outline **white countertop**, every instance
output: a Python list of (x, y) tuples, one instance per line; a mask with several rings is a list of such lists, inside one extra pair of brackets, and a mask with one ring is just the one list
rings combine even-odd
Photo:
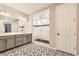
[(0, 33), (0, 37), (1, 36), (13, 35), (24, 34), (28, 34), (32, 32), (22, 33), (24, 32), (12, 32), (10, 33)]

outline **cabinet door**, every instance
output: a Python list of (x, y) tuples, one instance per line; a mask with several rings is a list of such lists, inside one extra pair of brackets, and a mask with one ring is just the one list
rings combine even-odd
[(7, 43), (6, 46), (7, 44), (6, 49), (7, 49), (15, 47), (15, 38), (9, 38), (7, 39)]
[(16, 37), (16, 46), (23, 44), (22, 43), (22, 37)]
[(22, 41), (18, 41), (17, 43), (16, 41), (16, 46), (22, 45)]
[(31, 42), (32, 42), (32, 34), (28, 34), (27, 39), (28, 39), (28, 43)]
[(23, 44), (28, 43), (28, 38), (27, 37), (29, 36), (23, 36)]
[(4, 49), (4, 42), (1, 38), (0, 40), (0, 51), (3, 51)]

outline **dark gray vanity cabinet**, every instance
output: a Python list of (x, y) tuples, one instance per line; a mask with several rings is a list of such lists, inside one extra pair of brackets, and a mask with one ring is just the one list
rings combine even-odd
[(8, 49), (16, 47), (24, 44), (32, 42), (32, 34), (18, 34), (16, 35), (12, 35), (0, 36), (0, 52), (3, 51), (8, 50)]

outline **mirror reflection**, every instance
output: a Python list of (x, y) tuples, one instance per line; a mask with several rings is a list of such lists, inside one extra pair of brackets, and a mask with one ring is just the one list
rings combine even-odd
[(21, 17), (17, 19), (5, 16), (0, 15), (0, 33), (4, 33), (13, 32), (26, 32), (27, 19), (28, 18), (23, 18)]

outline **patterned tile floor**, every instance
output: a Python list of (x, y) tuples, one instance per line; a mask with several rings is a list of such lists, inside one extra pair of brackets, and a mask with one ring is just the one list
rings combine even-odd
[(32, 43), (28, 44), (15, 48), (2, 53), (0, 53), (0, 56), (73, 56), (70, 54), (68, 54), (60, 51), (54, 50), (50, 48), (39, 45), (37, 44)]

